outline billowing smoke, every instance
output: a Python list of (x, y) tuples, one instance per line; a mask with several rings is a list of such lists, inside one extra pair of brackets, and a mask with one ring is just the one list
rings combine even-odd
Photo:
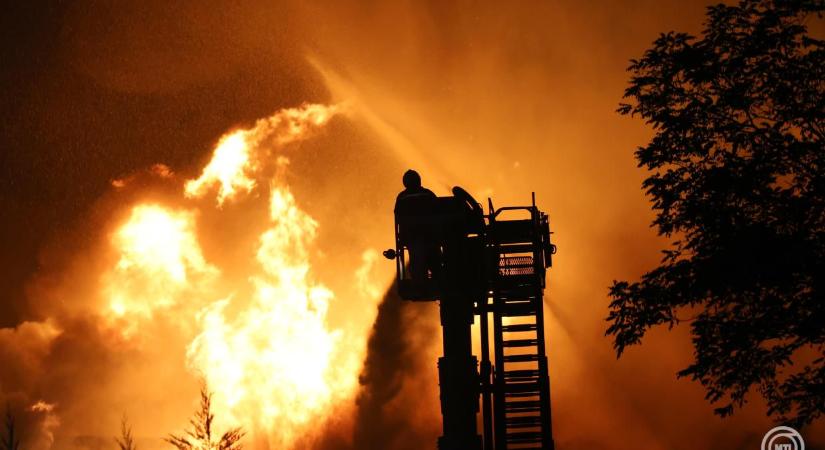
[(440, 418), (430, 413), (438, 395), (437, 387), (438, 379), (434, 376), (432, 355), (439, 340), (440, 331), (436, 305), (404, 302), (396, 295), (394, 284), (379, 306), (375, 323), (368, 341), (367, 354), (360, 379), (361, 389), (357, 397), (353, 448), (360, 449), (380, 448), (398, 450), (419, 448), (428, 444), (433, 445), (440, 432)]

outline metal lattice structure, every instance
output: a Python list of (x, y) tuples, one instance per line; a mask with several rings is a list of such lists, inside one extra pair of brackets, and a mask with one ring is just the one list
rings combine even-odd
[[(537, 209), (534, 201), (531, 207), (494, 209), (491, 203), (485, 236), (486, 251), (498, 263), (488, 280), (487, 302), (481, 305), (482, 334), (486, 331), (485, 316), (492, 312), (495, 367), (492, 385), (495, 446), (487, 448), (503, 449), (530, 448), (553, 449), (551, 424), (550, 393), (543, 315), (543, 293), (545, 286), (545, 268), (550, 265), (553, 248), (549, 241), (548, 217)], [(499, 219), (504, 212), (526, 213), (529, 217), (506, 220)]]

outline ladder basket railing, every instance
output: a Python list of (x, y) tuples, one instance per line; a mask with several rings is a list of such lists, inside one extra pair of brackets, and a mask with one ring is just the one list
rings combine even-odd
[(532, 256), (503, 256), (499, 258), (498, 272), (499, 276), (531, 275), (535, 273), (534, 260)]

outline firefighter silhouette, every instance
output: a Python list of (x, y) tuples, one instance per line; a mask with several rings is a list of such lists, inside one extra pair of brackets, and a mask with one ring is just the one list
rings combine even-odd
[[(413, 224), (401, 219), (399, 223), (399, 236), (401, 241), (409, 250), (409, 268), (412, 280), (416, 282), (424, 282), (437, 276), (441, 250), (433, 227), (426, 224), (417, 223)], [(404, 173), (402, 181), (405, 188), (397, 196), (395, 207), (395, 212), (398, 217), (406, 217), (426, 215), (432, 211), (436, 197), (433, 192), (422, 186), (421, 177), (415, 170), (408, 170)]]

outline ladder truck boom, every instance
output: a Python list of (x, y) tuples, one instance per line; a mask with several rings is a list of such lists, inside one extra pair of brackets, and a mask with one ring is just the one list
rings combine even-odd
[[(438, 361), (443, 433), (438, 442), (438, 450), (464, 450), (553, 449), (550, 393), (543, 310), (546, 269), (551, 266), (556, 247), (552, 244), (548, 216), (537, 208), (534, 193), (531, 205), (495, 208), (489, 199), (487, 212), (462, 188), (454, 188), (452, 197), (418, 196), (408, 199), (399, 198), (395, 212), (395, 248), (385, 251), (384, 256), (396, 262), (398, 295), (407, 301), (440, 301), (444, 354)], [(471, 328), (477, 315), (479, 319), (480, 363), (472, 351)], [(476, 418), (480, 404), (482, 429), (479, 435)]]

